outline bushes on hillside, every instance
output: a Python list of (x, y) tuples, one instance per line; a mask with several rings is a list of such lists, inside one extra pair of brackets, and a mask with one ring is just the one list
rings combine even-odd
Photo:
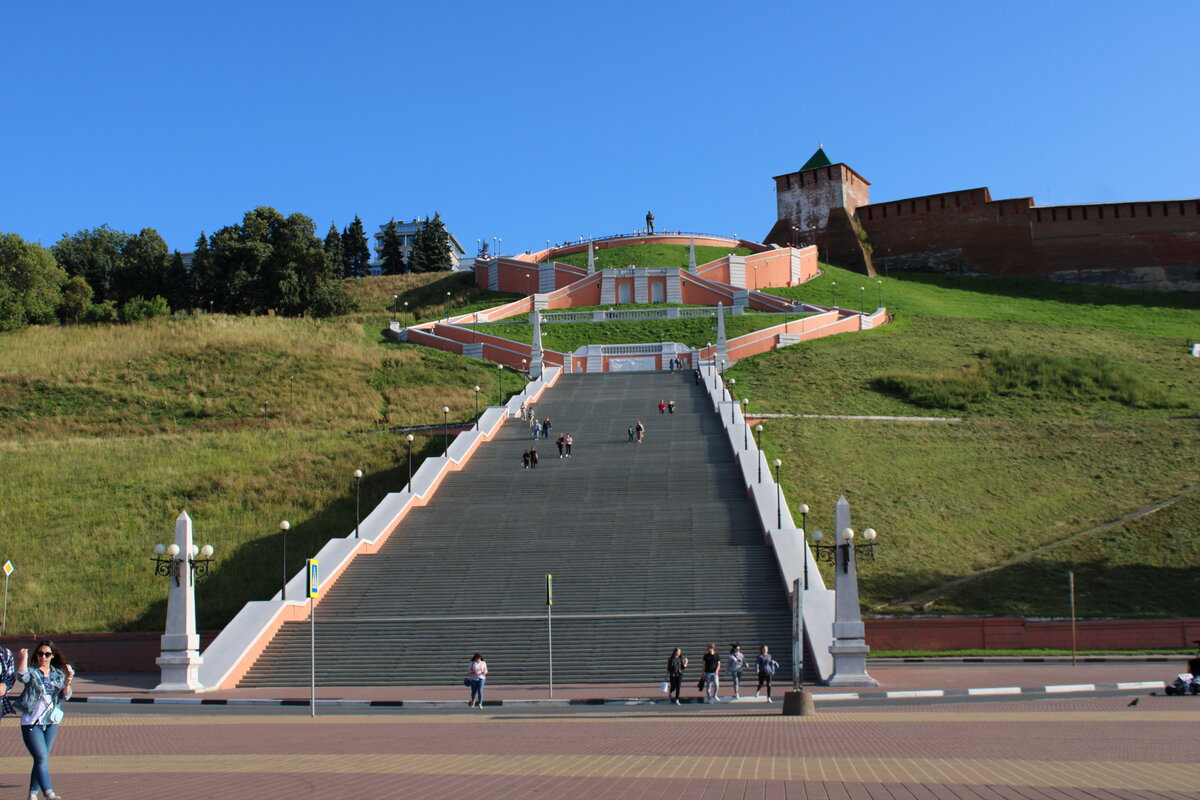
[(156, 317), (169, 315), (171, 311), (166, 300), (162, 297), (157, 295), (149, 299), (139, 296), (132, 297), (121, 306), (119, 317), (122, 322), (129, 323), (136, 322)]

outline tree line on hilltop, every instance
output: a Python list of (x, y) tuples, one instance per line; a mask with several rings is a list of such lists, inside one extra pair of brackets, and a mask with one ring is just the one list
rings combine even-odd
[[(359, 216), (340, 233), (334, 224), (323, 241), (316, 236), (313, 220), (302, 214), (285, 215), (266, 205), (247, 212), (240, 223), (221, 228), (210, 236), (201, 232), (189, 267), (178, 250), (172, 253), (156, 230), (148, 227), (133, 235), (105, 225), (64, 235), (48, 249), (12, 233), (0, 233), (0, 330), (14, 330), (33, 324), (134, 321), (186, 309), (242, 314), (275, 313), (288, 316), (330, 317), (353, 310), (353, 303), (342, 284), (342, 279), (366, 276), (371, 258), (365, 230)], [(384, 274), (452, 269), (448, 235), (437, 213), (418, 232), (406, 261), (392, 220), (385, 229), (382, 258)]]

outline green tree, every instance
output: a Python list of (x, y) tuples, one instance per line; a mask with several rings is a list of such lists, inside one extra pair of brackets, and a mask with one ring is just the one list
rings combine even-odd
[(449, 236), (439, 216), (436, 212), (432, 219), (427, 217), (415, 237), (410, 257), (410, 266), (413, 272), (430, 272), (451, 270), (453, 266), (449, 242)]
[(137, 296), (149, 297), (164, 294), (169, 251), (166, 243), (155, 229), (147, 227), (126, 239), (121, 249), (121, 255), (113, 282), (113, 295), (119, 304)]
[(192, 288), (193, 295), (192, 299), (193, 305), (207, 311), (216, 311), (216, 300), (220, 293), (220, 281), (216, 273), (208, 238), (203, 230), (196, 243), (192, 259), (189, 281)]
[(163, 283), (163, 295), (171, 307), (177, 310), (193, 308), (194, 304), (195, 291), (192, 282), (192, 275), (187, 268), (179, 251), (175, 250), (168, 262)]
[(352, 223), (344, 230), (341, 238), (344, 258), (344, 276), (349, 278), (362, 277), (367, 274), (371, 256), (363, 224), (360, 218), (356, 215)]
[(16, 330), (30, 324), (46, 324), (57, 321), (56, 311), (61, 303), (61, 288), (68, 276), (50, 252), (37, 243), (27, 243), (18, 234), (0, 234), (0, 330)]
[(396, 231), (396, 224), (394, 218), (385, 227), (381, 257), (384, 275), (397, 275), (403, 273), (407, 270), (399, 237)]
[(315, 226), (311, 219), (301, 214), (292, 214), (286, 218), (273, 208), (263, 206), (246, 213), (241, 224), (222, 228), (212, 236), (209, 247), (214, 273), (224, 290), (218, 304), (222, 310), (244, 313), (260, 313), (273, 309), (279, 313), (293, 316), (307, 314), (318, 316), (343, 313), (353, 306), (339, 281), (342, 265), (334, 261), (315, 232)]
[(81, 276), (76, 275), (68, 278), (62, 288), (62, 302), (59, 308), (60, 318), (66, 322), (78, 323), (92, 303), (93, 295), (93, 290)]
[(51, 249), (53, 256), (69, 275), (81, 275), (93, 289), (99, 300), (115, 299), (114, 283), (122, 266), (122, 251), (131, 234), (112, 229), (107, 224), (97, 228), (81, 230), (72, 235), (64, 234)]
[(343, 265), (345, 261), (344, 250), (342, 244), (342, 239), (335, 222), (332, 222), (324, 241), (324, 250), (336, 265), (339, 272), (343, 269)]

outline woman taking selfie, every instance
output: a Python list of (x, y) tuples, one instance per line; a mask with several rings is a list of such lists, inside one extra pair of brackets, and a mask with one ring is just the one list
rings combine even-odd
[(57, 734), (57, 725), (62, 717), (61, 703), (71, 697), (74, 671), (64, 660), (52, 642), (42, 640), (33, 652), (33, 668), (29, 667), (30, 650), (21, 648), (16, 660), (16, 680), (24, 687), (14, 707), (22, 713), (21, 728), (23, 741), (33, 760), (29, 792), (29, 800), (36, 800), (39, 790), (46, 800), (57, 800), (58, 796), (52, 787), (47, 763)]

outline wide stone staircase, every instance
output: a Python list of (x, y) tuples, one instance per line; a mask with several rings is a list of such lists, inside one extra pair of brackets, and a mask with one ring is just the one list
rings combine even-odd
[[(323, 685), (429, 685), (460, 681), (472, 652), (483, 652), (495, 683), (546, 683), (550, 673), (552, 643), (554, 682), (654, 682), (663, 679), (669, 650), (678, 645), (692, 661), (687, 674), (698, 679), (700, 655), (711, 640), (723, 655), (736, 640), (750, 659), (765, 642), (780, 663), (779, 680), (790, 676), (790, 616), (783, 585), (712, 409), (689, 372), (563, 375), (535, 408), (537, 418), (552, 417), (551, 441), (532, 441), (527, 423), (510, 419), (495, 439), (481, 447), (463, 470), (447, 476), (429, 505), (412, 512), (377, 554), (357, 557), (317, 606), (315, 631), (317, 679)], [(309, 680), (310, 625), (307, 621), (285, 624), (241, 682), (241, 686), (303, 685)], [(560, 460), (554, 441), (561, 432), (573, 434), (574, 455)], [(541, 462), (535, 469), (522, 469), (521, 453), (535, 443)], [(631, 443), (626, 430), (640, 419), (647, 429), (644, 444)], [(546, 574), (553, 574), (553, 605), (547, 625)], [(659, 415), (659, 400), (677, 401), (674, 415)]]

